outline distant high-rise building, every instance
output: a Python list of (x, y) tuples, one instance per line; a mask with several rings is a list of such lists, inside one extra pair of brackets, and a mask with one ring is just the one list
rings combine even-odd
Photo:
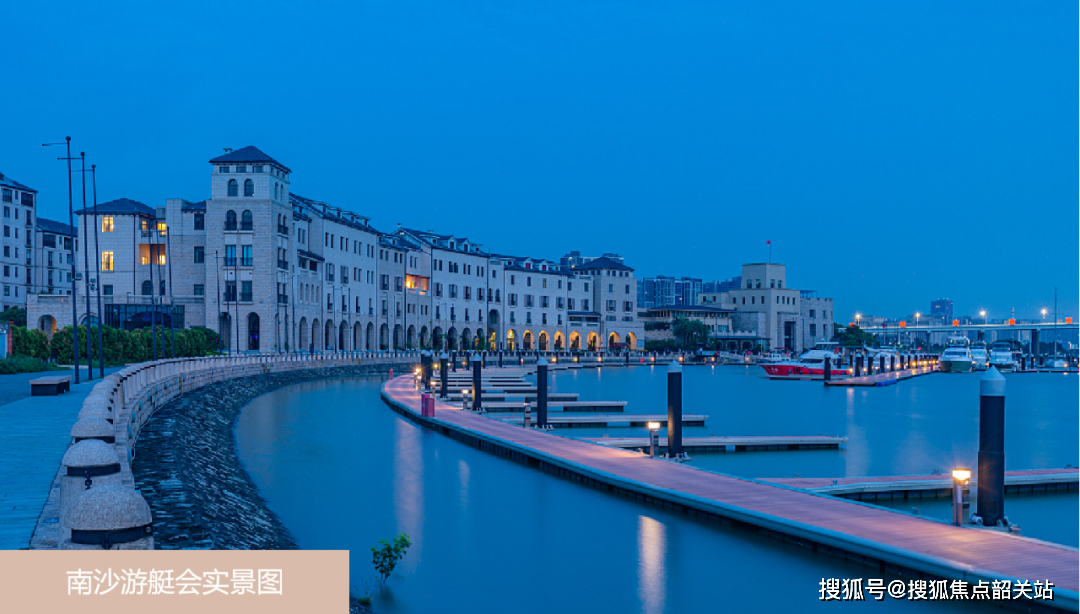
[(938, 299), (931, 302), (931, 315), (934, 316), (943, 318), (945, 322), (951, 322), (953, 318), (953, 305), (952, 301), (946, 298)]
[(618, 264), (624, 264), (624, 258), (614, 253), (605, 253), (601, 256), (582, 256), (579, 251), (574, 250), (560, 258), (560, 266), (566, 268), (574, 268), (602, 258), (606, 258)]
[(669, 306), (692, 306), (697, 304), (699, 295), (702, 291), (702, 280), (688, 277), (678, 278), (663, 276), (639, 280), (638, 287), (638, 303), (640, 307), (648, 309)]
[(722, 281), (716, 280), (702, 283), (702, 293), (716, 293), (727, 292), (741, 287), (742, 278), (741, 275)]

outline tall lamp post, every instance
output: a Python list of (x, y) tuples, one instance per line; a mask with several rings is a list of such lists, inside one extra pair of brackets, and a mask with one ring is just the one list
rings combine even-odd
[[(83, 228), (84, 276), (85, 299), (86, 309), (86, 315), (85, 319), (87, 328), (86, 332), (87, 370), (87, 381), (92, 380), (93, 374), (93, 356), (90, 331), (91, 323), (91, 304), (90, 293), (91, 295), (89, 268), (89, 247), (88, 234), (85, 223)], [(86, 174), (85, 161), (85, 152), (80, 152), (82, 182), (83, 210), (86, 211), (86, 191), (85, 178)]]
[[(80, 383), (79, 372), (80, 363), (79, 352), (79, 344), (77, 324), (76, 283), (75, 269), (76, 261), (73, 256), (71, 263), (71, 287), (73, 342), (74, 380), (76, 384)], [(71, 137), (67, 136), (64, 143), (44, 143), (43, 146), (66, 145), (67, 149), (66, 157), (57, 159), (66, 160), (68, 164), (69, 210), (69, 225), (74, 231), (73, 198), (71, 172), (71, 154), (70, 145)], [(77, 238), (77, 234), (71, 238), (74, 242)]]
[(987, 317), (987, 313), (984, 309), (980, 311), (980, 316), (984, 318), (984, 327), (988, 322)]
[(102, 287), (100, 275), (101, 264), (101, 259), (98, 240), (98, 206), (96, 192), (96, 165), (91, 165), (91, 172), (93, 189), (94, 235), (96, 284), (95, 285), (98, 313), (98, 351), (99, 375), (103, 380), (104, 376), (103, 345), (103, 333), (102, 331), (104, 314), (102, 303)]

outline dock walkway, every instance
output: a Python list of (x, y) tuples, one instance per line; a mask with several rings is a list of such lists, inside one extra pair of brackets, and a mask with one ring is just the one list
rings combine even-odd
[(835, 552), (852, 558), (882, 565), (884, 569), (912, 570), (931, 578), (960, 579), (969, 582), (1022, 579), (1054, 582), (1055, 600), (1038, 604), (1077, 612), (1080, 587), (1080, 560), (1077, 549), (992, 530), (956, 526), (934, 520), (776, 484), (702, 471), (687, 465), (651, 458), (637, 453), (521, 427), (469, 412), (435, 401), (436, 418), (420, 417), (420, 395), (409, 376), (388, 381), (382, 388), (383, 400), (410, 418), (473, 445), (603, 489), (662, 504), (692, 514), (728, 520), (777, 534), (826, 552)]
[[(683, 437), (683, 447), (686, 452), (709, 451), (759, 451), (782, 450), (835, 449), (849, 440), (845, 437), (814, 436), (707, 436), (705, 437)], [(633, 437), (621, 438), (609, 437), (605, 438), (585, 438), (586, 441), (618, 448), (636, 450), (649, 448), (649, 439), (644, 437)], [(660, 437), (658, 445), (661, 451), (667, 450), (667, 437)]]
[[(952, 477), (945, 474), (913, 475), (837, 478), (767, 478), (762, 480), (769, 482), (825, 494), (860, 500), (877, 500), (906, 499), (913, 497), (946, 497), (951, 495)], [(1080, 483), (1080, 469), (1074, 468), (1007, 471), (1005, 478), (1006, 493), (1041, 492), (1050, 492), (1062, 490), (1075, 490)], [(970, 481), (970, 488), (973, 492), (978, 481), (977, 473)]]
[(832, 380), (824, 383), (831, 386), (861, 386), (876, 387), (892, 385), (904, 380), (937, 372), (936, 366), (931, 366), (892, 372), (883, 372), (872, 375)]

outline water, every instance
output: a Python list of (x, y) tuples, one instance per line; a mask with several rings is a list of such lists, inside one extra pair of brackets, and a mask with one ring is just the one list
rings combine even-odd
[[(713, 610), (718, 607), (765, 611), (796, 606), (806, 609), (833, 607), (818, 601), (818, 582), (823, 578), (881, 577), (878, 572), (743, 530), (722, 527), (597, 491), (480, 451), (420, 427), (394, 413), (378, 397), (378, 377), (299, 384), (261, 397), (243, 409), (236, 428), (238, 453), (268, 503), (306, 549), (350, 549), (350, 577), (357, 586), (374, 576), (369, 549), (379, 540), (406, 531), (414, 543), (384, 593), (375, 593), (375, 609), (382, 614), (414, 612), (538, 612), (633, 611), (651, 613)], [(939, 375), (869, 392), (886, 393), (870, 404), (865, 395), (803, 382), (763, 382), (738, 368), (686, 368), (688, 410), (714, 415), (709, 431), (737, 434), (846, 434), (854, 439), (846, 450), (699, 455), (694, 462), (702, 467), (747, 475), (861, 475), (894, 471), (924, 472), (960, 453), (953, 449), (935, 450), (948, 437), (911, 435), (912, 424), (940, 428), (944, 412), (915, 412), (911, 398), (935, 398), (956, 386), (969, 386), (963, 375), (952, 384)], [(663, 413), (662, 369), (637, 368), (562, 372), (555, 379), (559, 391), (574, 387), (585, 398), (631, 399), (630, 412)], [(1046, 399), (1040, 409), (1062, 438), (1031, 426), (1029, 439), (1046, 443), (1045, 458), (1076, 454), (1076, 387), (1074, 382), (1052, 394), (1032, 384), (1025, 396)], [(1009, 468), (1036, 468), (1037, 452), (1019, 449), (1012, 429), (1022, 395), (1013, 381), (1043, 375), (1010, 377)], [(1058, 540), (1076, 545), (1077, 501), (1075, 493), (1053, 497), (1016, 496), (1012, 500), (1059, 499), (1072, 533)], [(920, 438), (919, 461), (890, 459)], [(887, 599), (865, 607), (891, 612), (909, 605)], [(958, 610), (964, 605), (929, 603), (919, 607)], [(1014, 518), (1032, 538), (1037, 530), (1023, 518)], [(695, 399), (718, 399), (707, 408), (690, 404)], [(925, 500), (922, 513), (937, 516)], [(625, 435), (641, 429), (610, 429)], [(1054, 407), (1071, 402), (1069, 413)]]
[[(830, 605), (817, 601), (821, 578), (881, 577), (876, 571), (745, 531), (702, 522), (588, 488), (497, 457), (419, 427), (394, 413), (379, 400), (377, 378), (300, 384), (261, 397), (244, 409), (236, 427), (239, 453), (263, 495), (305, 549), (350, 549), (352, 582), (358, 585), (374, 576), (369, 549), (379, 540), (406, 531), (414, 542), (384, 593), (375, 593), (375, 609), (382, 614), (425, 612), (666, 612), (705, 611), (718, 607), (766, 611), (798, 604), (805, 609), (826, 611)], [(889, 601), (863, 605), (876, 611), (897, 611), (903, 602)], [(957, 611), (955, 604), (930, 604), (924, 606)]]

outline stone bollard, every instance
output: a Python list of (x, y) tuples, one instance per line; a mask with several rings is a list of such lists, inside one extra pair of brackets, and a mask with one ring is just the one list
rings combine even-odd
[(472, 409), (477, 412), (481, 411), (482, 403), (482, 386), (481, 363), (480, 358), (478, 354), (474, 354), (471, 360), (472, 366), (473, 394)]
[(149, 506), (143, 497), (133, 488), (117, 485), (104, 485), (86, 491), (78, 496), (64, 518), (64, 522), (71, 532), (71, 536), (60, 543), (60, 550), (84, 550), (105, 549), (132, 550), (154, 550), (152, 518)]
[(96, 417), (104, 419), (111, 424), (113, 423), (113, 413), (100, 403), (94, 403), (84, 402), (84, 403), (78, 415), (78, 419), (89, 417)]
[(892, 355), (889, 360), (890, 366), (890, 372), (895, 372), (896, 370), (896, 356)]
[(98, 439), (106, 443), (111, 444), (115, 442), (115, 431), (113, 425), (109, 423), (106, 419), (99, 417), (92, 416), (79, 419), (73, 426), (70, 432), (70, 436), (77, 442), (89, 439)]
[(884, 355), (879, 356), (880, 372), (882, 373), (886, 372), (886, 360)]
[(543, 430), (547, 428), (548, 424), (548, 363), (546, 359), (540, 358), (537, 362), (537, 427)]
[(862, 377), (862, 366), (863, 360), (861, 355), (852, 358), (854, 365), (854, 377)]
[(65, 516), (72, 506), (77, 497), (90, 488), (104, 486), (121, 484), (121, 468), (119, 458), (113, 446), (102, 441), (94, 439), (89, 439), (73, 444), (63, 456), (60, 484), (60, 541), (71, 536), (64, 522)]
[(979, 435), (977, 501), (977, 519), (986, 526), (1008, 526), (1008, 521), (1004, 510), (1005, 488), (1005, 404), (1006, 380), (995, 367), (991, 367), (980, 382)]

